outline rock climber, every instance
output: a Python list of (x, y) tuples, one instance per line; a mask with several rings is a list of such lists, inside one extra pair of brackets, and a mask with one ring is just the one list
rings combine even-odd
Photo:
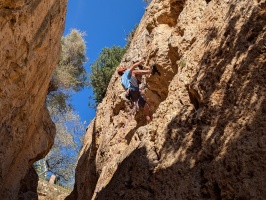
[[(129, 70), (125, 67), (121, 66), (117, 68), (117, 71), (120, 76), (122, 76), (121, 79), (121, 83), (124, 88), (127, 92), (126, 97), (135, 103), (137, 107), (142, 109), (144, 110), (144, 114), (146, 118), (147, 123), (149, 123), (150, 122), (152, 118), (150, 108), (148, 104), (145, 100), (141, 95), (139, 86), (141, 82), (141, 79), (142, 75), (154, 74), (157, 73), (160, 75), (160, 73), (157, 69), (155, 63), (152, 67), (152, 70), (143, 70), (143, 62), (141, 61), (142, 62), (137, 62), (130, 66)], [(140, 69), (135, 69), (137, 67)]]

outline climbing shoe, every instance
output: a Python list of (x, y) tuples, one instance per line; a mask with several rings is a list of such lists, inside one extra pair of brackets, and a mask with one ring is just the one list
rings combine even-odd
[(158, 70), (155, 63), (154, 65), (153, 63), (152, 68), (152, 74), (153, 76), (156, 72), (160, 77), (161, 74)]

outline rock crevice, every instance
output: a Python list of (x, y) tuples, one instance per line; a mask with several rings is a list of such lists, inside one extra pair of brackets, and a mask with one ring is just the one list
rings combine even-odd
[(106, 96), (98, 107), (96, 117), (88, 128), (85, 140), (76, 171), (76, 181), (74, 190), (68, 199), (201, 199), (265, 199), (266, 157), (265, 115), (266, 99), (265, 41), (266, 17), (265, 1), (241, 1), (195, 0), (177, 1), (168, 0), (158, 1), (154, 0), (147, 8), (133, 39), (130, 47), (120, 64), (128, 67), (135, 61), (143, 59), (146, 67), (156, 63), (161, 74), (150, 76), (143, 80), (145, 86), (144, 95), (153, 112), (153, 121), (145, 126), (145, 119), (140, 111), (132, 113), (130, 104), (124, 97), (123, 89), (120, 84), (118, 75), (114, 74), (110, 82)]

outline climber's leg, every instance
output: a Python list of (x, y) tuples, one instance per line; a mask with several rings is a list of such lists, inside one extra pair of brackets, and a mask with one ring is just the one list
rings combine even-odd
[(145, 102), (144, 109), (144, 114), (146, 118), (147, 124), (151, 122), (152, 118), (150, 108), (148, 104), (146, 103)]

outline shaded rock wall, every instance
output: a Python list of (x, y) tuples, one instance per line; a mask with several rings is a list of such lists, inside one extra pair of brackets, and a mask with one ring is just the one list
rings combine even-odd
[(141, 111), (134, 113), (132, 105), (125, 99), (119, 76), (114, 74), (108, 87), (107, 95), (97, 109), (97, 115), (88, 128), (76, 171), (76, 183), (73, 192), (67, 199), (201, 199), (266, 199), (266, 193), (266, 119), (266, 78), (266, 58), (266, 5), (265, 0), (240, 1), (195, 0), (154, 0), (147, 9), (137, 30), (130, 47), (121, 64), (129, 67), (133, 62), (143, 58), (147, 66), (156, 62), (162, 76), (154, 75), (143, 80), (145, 86), (144, 95), (153, 110), (153, 121), (147, 125)]
[(55, 127), (45, 106), (45, 100), (50, 79), (57, 62), (60, 51), (60, 42), (64, 27), (66, 8), (66, 1), (46, 0), (19, 0), (15, 1), (7, 0), (0, 0), (0, 37), (1, 41), (0, 46), (0, 61), (1, 65), (0, 76), (0, 108), (1, 112), (0, 117), (0, 193), (1, 199), (17, 199), (21, 187), (21, 195), (27, 187), (19, 184), (28, 181), (20, 181), (28, 179), (26, 175), (33, 162), (45, 156), (48, 152), (52, 145), (55, 134)]

